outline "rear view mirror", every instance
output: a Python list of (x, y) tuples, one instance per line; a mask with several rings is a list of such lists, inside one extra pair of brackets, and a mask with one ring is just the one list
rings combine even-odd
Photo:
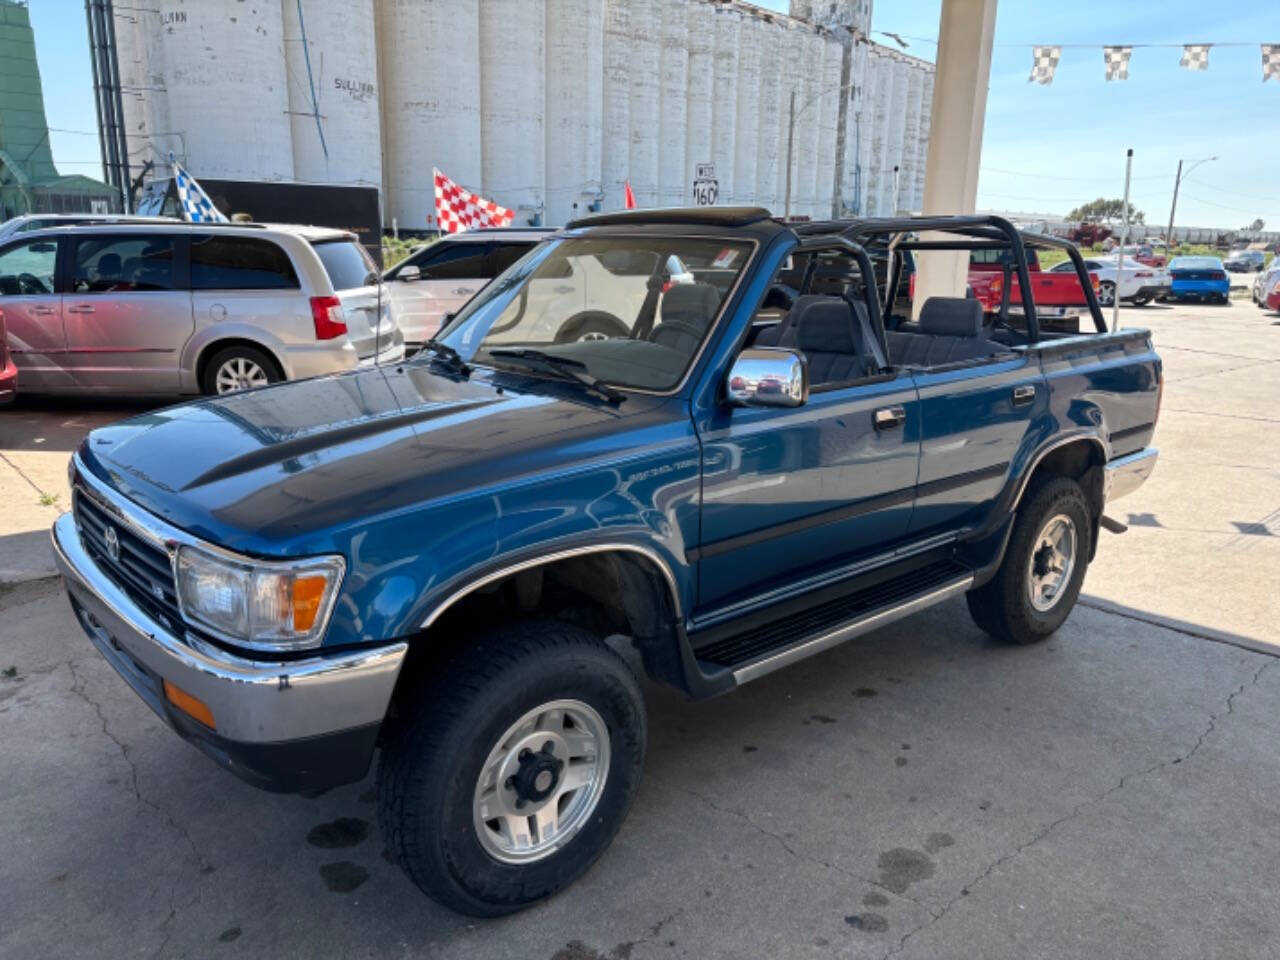
[(797, 407), (807, 402), (809, 387), (807, 364), (804, 356), (789, 349), (759, 347), (744, 349), (735, 360), (726, 383), (728, 401), (735, 406), (776, 407)]
[(421, 279), (421, 270), (419, 266), (415, 265), (407, 265), (398, 272), (396, 276), (396, 280), (408, 282), (417, 281)]

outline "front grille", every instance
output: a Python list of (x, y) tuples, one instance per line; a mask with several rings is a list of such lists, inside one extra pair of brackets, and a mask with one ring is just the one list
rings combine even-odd
[[(114, 581), (146, 612), (171, 631), (179, 632), (182, 621), (177, 601), (175, 584), (168, 552), (137, 534), (81, 489), (77, 488), (74, 495), (73, 510), (83, 546), (100, 569)], [(118, 559), (112, 556), (107, 546), (107, 528), (114, 528), (119, 545)]]

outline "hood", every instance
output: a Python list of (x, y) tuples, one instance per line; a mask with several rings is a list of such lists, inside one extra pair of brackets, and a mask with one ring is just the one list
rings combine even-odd
[(572, 384), (480, 370), (463, 380), (430, 363), (410, 363), (285, 384), (163, 409), (92, 431), (80, 449), (86, 468), (130, 499), (186, 531), (234, 550), (269, 556), (324, 550), (332, 547), (334, 531), (387, 515), (615, 454), (635, 440), (631, 431), (684, 415), (678, 401), (632, 395), (618, 407), (596, 398)]

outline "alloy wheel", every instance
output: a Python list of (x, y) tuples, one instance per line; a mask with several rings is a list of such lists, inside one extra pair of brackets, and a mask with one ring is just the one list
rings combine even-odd
[(232, 357), (223, 363), (218, 369), (215, 376), (215, 383), (217, 394), (222, 395), (246, 389), (268, 385), (270, 381), (265, 370), (256, 362), (245, 357)]
[(1075, 524), (1069, 515), (1060, 513), (1053, 516), (1045, 523), (1035, 540), (1030, 560), (1027, 580), (1029, 599), (1033, 608), (1042, 613), (1049, 611), (1056, 605), (1070, 582), (1076, 561), (1078, 540)]

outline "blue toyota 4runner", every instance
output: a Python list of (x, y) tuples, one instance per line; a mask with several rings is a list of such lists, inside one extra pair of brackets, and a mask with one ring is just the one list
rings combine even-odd
[(1087, 281), (1094, 334), (1042, 331), (1030, 301), (985, 314), (976, 299), (929, 298), (910, 318), (896, 293), (908, 253), (1004, 246), (1027, 291), (1025, 246), (1069, 246), (990, 217), (943, 217), (786, 225), (753, 208), (626, 212), (578, 221), (535, 249), (476, 296), (414, 361), (182, 404), (92, 431), (71, 461), (74, 508), (54, 526), (55, 551), (77, 616), (102, 655), (171, 727), (222, 766), (267, 790), (316, 791), (365, 777), (376, 749), (379, 820), (390, 849), (419, 888), (458, 911), (487, 916), (519, 909), (573, 882), (610, 843), (635, 796), (645, 750), (647, 716), (636, 676), (605, 638), (629, 637), (648, 676), (699, 697), (718, 694), (920, 609), (963, 595), (982, 630), (1017, 645), (1043, 640), (1069, 616), (1096, 547), (1106, 501), (1135, 489), (1152, 470), (1162, 368), (1146, 330), (1108, 332)]

